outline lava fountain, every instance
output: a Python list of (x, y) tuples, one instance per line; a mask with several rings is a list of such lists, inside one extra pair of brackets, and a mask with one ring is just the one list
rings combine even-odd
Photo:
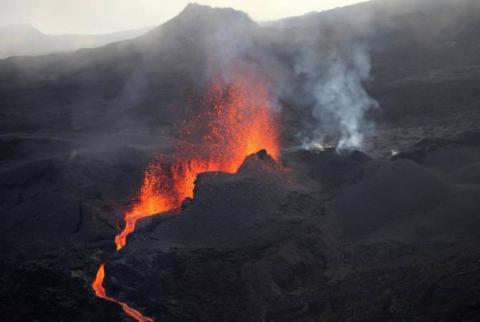
[(230, 173), (235, 173), (242, 163), (245, 157), (265, 148), (275, 160), (279, 158), (279, 139), (276, 119), (270, 103), (268, 92), (262, 84), (249, 81), (243, 77), (237, 77), (231, 85), (225, 87), (217, 84), (212, 85), (206, 100), (202, 103), (201, 110), (197, 117), (185, 121), (180, 132), (180, 137), (175, 154), (176, 161), (167, 169), (161, 165), (161, 161), (156, 160), (150, 164), (146, 171), (138, 202), (125, 215), (125, 228), (114, 238), (118, 250), (125, 246), (127, 236), (135, 230), (136, 223), (139, 219), (166, 212), (178, 208), (184, 199), (193, 197), (194, 182), (198, 174), (203, 172), (218, 171)]
[[(128, 235), (135, 231), (137, 220), (179, 209), (185, 198), (193, 198), (194, 183), (198, 174), (205, 172), (217, 171), (231, 173), (235, 173), (247, 156), (265, 148), (277, 161), (280, 153), (278, 124), (264, 80), (250, 74), (246, 75), (237, 72), (226, 86), (221, 82), (212, 82), (207, 97), (202, 100), (197, 117), (192, 117), (193, 113), (183, 122), (174, 154), (174, 162), (167, 166), (160, 160), (153, 160), (145, 171), (143, 184), (140, 190), (138, 201), (124, 215), (125, 225), (123, 230), (116, 235), (115, 241), (118, 252), (126, 245)], [(152, 319), (144, 316), (124, 303), (107, 296), (103, 283), (105, 272), (104, 263), (99, 268), (92, 287), (98, 297), (118, 303), (127, 314), (138, 321), (152, 321)]]

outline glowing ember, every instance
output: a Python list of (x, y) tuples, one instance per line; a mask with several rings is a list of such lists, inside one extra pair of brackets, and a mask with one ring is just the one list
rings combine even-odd
[(95, 279), (92, 284), (92, 288), (94, 289), (96, 296), (115, 303), (119, 304), (123, 308), (124, 312), (133, 318), (140, 322), (153, 322), (154, 320), (148, 317), (146, 317), (138, 311), (132, 308), (127, 304), (123, 302), (117, 300), (106, 295), (106, 291), (103, 285), (103, 281), (105, 276), (105, 270), (103, 262), (99, 268), (96, 275)]
[[(276, 120), (270, 104), (270, 98), (264, 82), (254, 77), (238, 74), (227, 87), (214, 83), (196, 118), (185, 121), (180, 134), (180, 139), (174, 154), (176, 161), (168, 167), (158, 160), (151, 163), (145, 172), (144, 179), (137, 203), (124, 215), (125, 227), (115, 238), (116, 247), (119, 252), (125, 245), (128, 235), (134, 232), (138, 220), (178, 209), (185, 198), (193, 198), (194, 184), (199, 173), (215, 171), (235, 173), (248, 155), (255, 153), (265, 148), (275, 160), (279, 158), (279, 139)], [(97, 296), (120, 304), (126, 313), (138, 321), (153, 321), (124, 303), (108, 297), (102, 284), (105, 272), (102, 264), (92, 285)]]

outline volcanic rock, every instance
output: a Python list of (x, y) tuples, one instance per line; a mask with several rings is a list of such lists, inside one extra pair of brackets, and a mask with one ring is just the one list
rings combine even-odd
[(247, 157), (242, 164), (238, 170), (237, 173), (241, 175), (255, 176), (256, 175), (264, 176), (268, 178), (276, 173), (274, 172), (281, 173), (283, 168), (270, 156), (266, 150), (262, 150), (258, 152)]
[(304, 176), (308, 180), (313, 180), (320, 184), (327, 189), (332, 189), (344, 184), (352, 183), (362, 177), (363, 168), (360, 166), (371, 159), (369, 156), (359, 151), (352, 151), (348, 153), (337, 153), (334, 148), (329, 148), (322, 150), (302, 150), (285, 154), (283, 157), (287, 166), (290, 166), (300, 172), (296, 175)]

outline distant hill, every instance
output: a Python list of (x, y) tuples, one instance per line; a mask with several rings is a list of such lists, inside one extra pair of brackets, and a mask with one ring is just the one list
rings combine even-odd
[(101, 46), (110, 43), (136, 37), (146, 33), (151, 27), (96, 35), (80, 34), (51, 35), (43, 33), (30, 24), (20, 24), (18, 25), (12, 25), (0, 26), (0, 59), (15, 56), (31, 56), (47, 54), (58, 52), (64, 52), (73, 51), (82, 48), (92, 48)]

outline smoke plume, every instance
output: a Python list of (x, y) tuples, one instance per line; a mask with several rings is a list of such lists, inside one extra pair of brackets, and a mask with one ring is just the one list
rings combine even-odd
[(369, 52), (367, 46), (356, 43), (348, 45), (325, 49), (312, 46), (305, 48), (296, 66), (296, 72), (303, 75), (307, 80), (303, 91), (312, 93), (313, 97), (311, 116), (314, 120), (313, 128), (307, 133), (302, 134), (303, 145), (307, 147), (335, 145), (338, 152), (343, 152), (362, 148), (365, 137), (373, 131), (375, 125), (367, 119), (367, 112), (378, 105), (376, 101), (370, 97), (364, 88), (363, 84), (370, 79), (370, 73), (371, 69)]

